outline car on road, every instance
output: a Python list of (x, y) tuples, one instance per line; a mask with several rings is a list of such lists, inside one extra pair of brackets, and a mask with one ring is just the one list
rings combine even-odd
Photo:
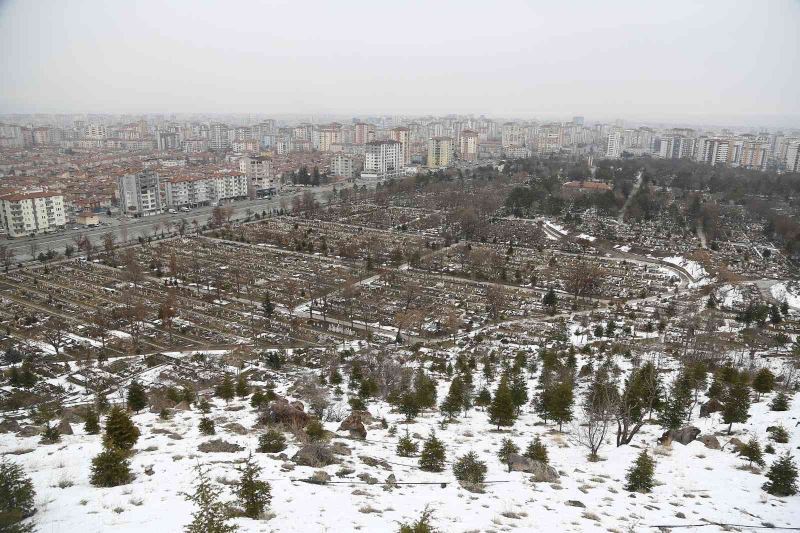
[(170, 209), (169, 208), (168, 213), (173, 215), (178, 213), (177, 212), (175, 209)]

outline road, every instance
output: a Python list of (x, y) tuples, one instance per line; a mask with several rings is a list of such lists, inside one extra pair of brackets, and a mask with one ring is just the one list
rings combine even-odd
[[(50, 250), (63, 253), (67, 245), (75, 246), (76, 239), (82, 235), (90, 239), (93, 244), (102, 247), (102, 236), (108, 232), (114, 232), (116, 243), (135, 242), (140, 237), (152, 236), (161, 232), (170, 233), (175, 230), (170, 227), (184, 218), (190, 225), (190, 232), (194, 221), (201, 227), (210, 221), (213, 207), (209, 206), (192, 209), (188, 212), (172, 215), (167, 213), (139, 218), (122, 217), (118, 218), (102, 217), (102, 221), (109, 224), (105, 226), (75, 230), (68, 229), (49, 234), (7, 240), (4, 244), (14, 251), (16, 261), (32, 260), (32, 250), (36, 254)], [(319, 201), (326, 199), (335, 184), (330, 184), (311, 189), (297, 189), (281, 193), (275, 197), (262, 199), (237, 201), (230, 204), (234, 209), (231, 220), (242, 220), (246, 218), (248, 208), (254, 213), (269, 212), (280, 209), (281, 203), (290, 207), (293, 199), (307, 191), (311, 191)], [(348, 188), (352, 184), (336, 183), (337, 190)]]

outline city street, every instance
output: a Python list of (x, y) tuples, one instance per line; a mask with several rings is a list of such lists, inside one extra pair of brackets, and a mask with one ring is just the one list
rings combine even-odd
[[(102, 235), (108, 232), (114, 232), (116, 243), (121, 243), (135, 241), (139, 238), (160, 234), (162, 229), (166, 234), (174, 230), (170, 227), (185, 218), (191, 231), (194, 220), (199, 227), (205, 225), (211, 219), (213, 207), (207, 206), (176, 214), (167, 213), (139, 218), (111, 217), (101, 216), (101, 221), (109, 225), (92, 228), (71, 229), (75, 224), (68, 224), (66, 229), (55, 233), (15, 239), (7, 239), (2, 242), (14, 251), (16, 261), (30, 260), (33, 246), (36, 254), (53, 250), (62, 254), (67, 245), (75, 246), (76, 238), (80, 235), (87, 236), (96, 246), (102, 246)], [(350, 187), (346, 182), (325, 185), (311, 189), (302, 189), (283, 192), (271, 198), (238, 201), (230, 204), (233, 208), (232, 220), (242, 220), (246, 218), (248, 208), (253, 214), (265, 211), (269, 213), (280, 209), (282, 202), (285, 207), (290, 207), (294, 198), (309, 190), (313, 193), (318, 201), (323, 202), (328, 198), (334, 186), (339, 190)]]

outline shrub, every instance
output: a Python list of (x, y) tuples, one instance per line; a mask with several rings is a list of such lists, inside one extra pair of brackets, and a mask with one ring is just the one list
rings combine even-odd
[(0, 461), (0, 531), (14, 533), (27, 533), (33, 531), (33, 524), (22, 525), (21, 522), (33, 515), (36, 511), (34, 507), (35, 490), (30, 479), (18, 465), (3, 457)]
[(209, 402), (206, 398), (202, 398), (198, 404), (198, 409), (199, 409), (201, 413), (206, 414), (210, 413), (211, 409), (211, 406)]
[(305, 432), (307, 436), (311, 442), (316, 442), (323, 439), (325, 435), (325, 430), (321, 423), (318, 419), (311, 419), (308, 423), (305, 428)]
[(95, 457), (92, 461), (91, 475), (90, 480), (91, 484), (100, 487), (112, 487), (129, 483), (132, 479), (129, 462), (127, 460), (125, 451), (112, 447), (106, 449)]
[(97, 413), (94, 409), (90, 408), (86, 412), (84, 418), (85, 422), (84, 425), (84, 429), (86, 433), (92, 435), (100, 433), (99, 417)]
[(168, 420), (172, 417), (171, 416), (170, 410), (166, 408), (162, 408), (159, 413), (159, 418), (162, 420)]
[(770, 439), (777, 443), (788, 443), (789, 438), (789, 434), (787, 430), (781, 425), (775, 426), (769, 429)]
[(145, 408), (148, 400), (146, 392), (143, 386), (138, 381), (134, 380), (131, 383), (128, 389), (127, 400), (128, 407), (132, 410), (137, 412)]
[(780, 412), (787, 411), (789, 407), (790, 399), (788, 395), (782, 391), (775, 396), (770, 404), (771, 411), (778, 411)]
[(498, 452), (498, 457), (501, 462), (502, 463), (510, 466), (509, 461), (511, 454), (519, 454), (519, 448), (512, 440), (508, 438), (504, 438), (502, 441), (501, 446)]
[(202, 435), (215, 435), (215, 426), (214, 421), (206, 417), (202, 417), (198, 424), (198, 429)]
[(114, 406), (109, 413), (106, 419), (106, 427), (103, 439), (103, 444), (108, 448), (117, 448), (124, 451), (132, 449), (140, 435), (138, 428), (134, 425), (127, 413), (118, 406)]
[(654, 484), (654, 475), (655, 461), (647, 454), (647, 450), (643, 450), (637, 458), (634, 464), (627, 474), (626, 478), (627, 482), (625, 490), (633, 492), (642, 492), (646, 493), (651, 491)]
[(212, 484), (202, 466), (198, 464), (195, 468), (197, 475), (193, 493), (184, 495), (185, 499), (194, 503), (198, 508), (192, 515), (193, 521), (185, 527), (185, 533), (232, 533), (238, 530), (237, 526), (227, 523), (229, 514), (225, 504), (220, 501), (220, 489)]
[(280, 432), (270, 428), (266, 433), (262, 434), (259, 438), (257, 451), (263, 453), (277, 453), (286, 449), (286, 441), (284, 435)]
[(789, 496), (797, 493), (797, 483), (798, 471), (793, 459), (787, 450), (786, 454), (778, 458), (771, 466), (766, 476), (770, 480), (762, 486), (764, 490), (773, 495), (780, 496)]
[(235, 493), (238, 499), (239, 505), (244, 509), (244, 515), (250, 518), (255, 519), (261, 516), (271, 500), (270, 487), (269, 483), (259, 479), (262, 469), (253, 459), (250, 454), (242, 467), (237, 469), (242, 474), (235, 486)]
[(457, 460), (453, 466), (453, 472), (457, 480), (470, 483), (477, 484), (483, 483), (487, 471), (487, 467), (485, 463), (479, 460), (476, 452), (469, 452)]
[(410, 457), (414, 455), (418, 452), (418, 444), (412, 440), (406, 428), (406, 434), (398, 439), (398, 443), (396, 449), (396, 453), (401, 457)]
[(424, 442), (419, 461), (420, 469), (424, 471), (435, 472), (440, 472), (444, 470), (446, 454), (443, 442), (436, 438), (435, 433), (431, 432), (429, 438)]
[(426, 507), (421, 516), (418, 520), (409, 524), (400, 524), (399, 533), (437, 533), (438, 530), (434, 529), (431, 524), (432, 511), (431, 511)]
[(524, 455), (530, 459), (540, 461), (544, 463), (548, 463), (548, 453), (545, 445), (541, 441), (540, 437), (536, 436), (535, 438), (527, 448)]
[(263, 403), (265, 398), (263, 393), (260, 389), (256, 389), (252, 394), (251, 398), (250, 403), (253, 408), (259, 408)]
[(47, 426), (43, 432), (40, 439), (40, 443), (45, 444), (54, 444), (60, 442), (61, 438), (60, 432), (56, 426)]
[(739, 454), (744, 458), (748, 460), (751, 465), (754, 463), (763, 467), (765, 464), (761, 447), (757, 439), (753, 437), (745, 444), (739, 447)]

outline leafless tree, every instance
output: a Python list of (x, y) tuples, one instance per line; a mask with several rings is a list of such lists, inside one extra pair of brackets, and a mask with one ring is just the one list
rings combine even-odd
[(57, 315), (52, 315), (44, 325), (40, 335), (42, 339), (53, 348), (57, 356), (60, 355), (61, 349), (67, 337), (68, 324), (65, 319)]

